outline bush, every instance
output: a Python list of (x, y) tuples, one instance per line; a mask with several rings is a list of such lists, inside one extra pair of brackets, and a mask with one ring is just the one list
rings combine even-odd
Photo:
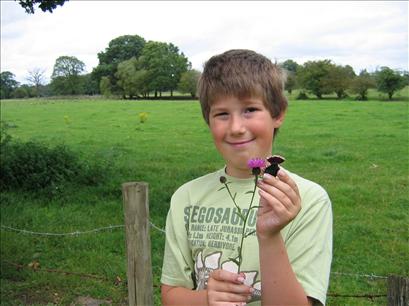
[(8, 144), (10, 142), (11, 138), (10, 133), (9, 135), (8, 130), (12, 125), (5, 121), (0, 121), (0, 148), (2, 148)]
[(296, 98), (296, 100), (307, 100), (308, 98), (307, 94), (303, 91), (300, 91)]
[(51, 148), (43, 144), (31, 141), (26, 143), (9, 141), (9, 142), (1, 146), (0, 163), (0, 190), (20, 189), (37, 192), (54, 192), (60, 187), (68, 183), (76, 185), (95, 185), (107, 178), (106, 168), (99, 168), (97, 164), (91, 164), (80, 161), (76, 154), (63, 145), (59, 145), (55, 147)]
[(148, 117), (148, 113), (146, 112), (141, 112), (138, 114), (140, 123), (145, 123), (147, 121)]

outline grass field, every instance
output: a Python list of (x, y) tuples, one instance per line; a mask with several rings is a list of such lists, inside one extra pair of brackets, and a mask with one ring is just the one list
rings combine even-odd
[[(128, 181), (145, 181), (149, 183), (151, 221), (163, 228), (171, 195), (179, 185), (193, 178), (222, 167), (223, 162), (214, 148), (206, 126), (202, 119), (198, 102), (98, 100), (34, 100), (1, 101), (1, 118), (12, 125), (8, 131), (14, 139), (40, 141), (53, 146), (63, 143), (84, 159), (102, 161), (110, 172), (110, 179), (101, 185), (79, 188), (62, 185), (53, 197), (18, 191), (1, 193), (1, 225), (38, 232), (61, 233), (90, 230), (123, 223), (121, 184)], [(374, 294), (386, 294), (386, 280), (365, 275), (387, 276), (391, 274), (409, 275), (408, 219), (409, 197), (409, 143), (408, 102), (363, 102), (323, 100), (319, 101), (292, 101), (284, 124), (275, 143), (274, 152), (286, 157), (286, 168), (321, 184), (329, 193), (333, 203), (334, 221), (334, 254), (329, 293), (345, 295)], [(20, 233), (1, 228), (1, 305), (70, 305), (81, 295), (110, 301), (115, 305), (127, 304), (124, 228), (118, 228), (87, 234), (64, 236), (43, 236)], [(151, 234), (155, 297), (155, 303), (160, 306), (159, 291), (164, 235), (153, 228)], [(370, 298), (328, 297), (328, 305), (386, 305), (386, 297)], [(148, 120), (141, 125), (138, 116), (140, 112), (148, 112)], [(39, 263), (39, 269), (29, 268), (30, 263)], [(62, 273), (61, 271), (77, 273), (82, 275)]]

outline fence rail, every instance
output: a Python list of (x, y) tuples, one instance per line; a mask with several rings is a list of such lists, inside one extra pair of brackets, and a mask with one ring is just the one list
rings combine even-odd
[(123, 198), (126, 235), (127, 263), (128, 295), (129, 306), (144, 305), (153, 305), (153, 286), (151, 256), (151, 247), (149, 227), (149, 215), (148, 184), (143, 182), (131, 182), (122, 184), (122, 190)]

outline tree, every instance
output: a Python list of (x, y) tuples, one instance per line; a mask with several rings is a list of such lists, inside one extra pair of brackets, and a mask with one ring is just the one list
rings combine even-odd
[(139, 59), (141, 67), (140, 68), (147, 71), (146, 76), (149, 91), (155, 91), (155, 97), (157, 92), (170, 91), (173, 97), (173, 90), (176, 89), (182, 73), (186, 71), (190, 68), (190, 64), (183, 53), (179, 53), (179, 49), (171, 43), (149, 41), (145, 46)]
[(357, 99), (360, 100), (367, 100), (367, 95), (369, 87), (370, 88), (375, 87), (375, 82), (368, 72), (366, 70), (362, 70), (359, 75), (354, 78), (351, 84), (351, 90), (358, 95)]
[(35, 8), (33, 7), (37, 4), (39, 4), (39, 8), (44, 12), (48, 11), (52, 14), (53, 10), (57, 8), (57, 6), (63, 6), (63, 5), (67, 0), (45, 0), (47, 1), (41, 0), (18, 0), (19, 4), (25, 9), (26, 13), (30, 14), (34, 14)]
[(289, 59), (280, 64), (280, 65), (285, 71), (287, 76), (285, 86), (285, 90), (287, 90), (289, 94), (291, 94), (293, 89), (295, 89), (297, 85), (297, 71), (300, 65), (294, 61), (290, 59)]
[(55, 94), (67, 95), (68, 94), (77, 94), (81, 93), (81, 81), (80, 74), (84, 72), (85, 68), (85, 64), (81, 61), (75, 57), (71, 56), (61, 56), (56, 60), (51, 78), (51, 85)]
[(133, 57), (138, 58), (141, 54), (143, 48), (145, 44), (145, 39), (138, 35), (123, 35), (125, 36), (120, 36), (110, 41), (108, 46), (105, 50), (105, 52), (98, 53), (99, 64), (116, 64), (116, 65), (125, 60), (131, 59)]
[(87, 73), (89, 74), (86, 74), (78, 76), (79, 78), (79, 82), (81, 85), (81, 94), (90, 95), (94, 95), (99, 93), (99, 86), (93, 78), (92, 79), (91, 73)]
[(328, 78), (332, 64), (330, 60), (326, 59), (327, 60), (312, 61), (308, 61), (298, 68), (298, 78), (301, 86), (309, 91), (321, 99), (323, 94), (330, 93), (329, 89), (326, 83), (326, 79)]
[(102, 94), (107, 97), (110, 97), (112, 94), (110, 81), (109, 77), (103, 76), (105, 77), (102, 77), (100, 83), (99, 82), (100, 89), (99, 87), (101, 94)]
[(14, 78), (16, 78), (14, 74), (8, 71), (3, 71), (5, 72), (1, 72), (0, 79), (0, 93), (1, 99), (6, 99), (11, 98), (12, 94), (13, 91), (17, 88), (19, 84)]
[(389, 100), (391, 100), (394, 93), (399, 90), (403, 88), (405, 85), (405, 80), (404, 76), (401, 76), (399, 72), (393, 70), (388, 67), (381, 67), (381, 70), (376, 72), (375, 74), (377, 87), (379, 91), (384, 92), (388, 94)]
[(99, 84), (103, 76), (110, 78), (111, 91), (120, 93), (120, 87), (118, 88), (117, 84), (117, 79), (115, 75), (117, 71), (118, 64), (123, 61), (128, 60), (134, 57), (138, 59), (141, 54), (143, 48), (145, 44), (145, 39), (140, 36), (136, 35), (123, 35), (125, 36), (120, 36), (110, 41), (107, 48), (103, 51), (98, 53), (99, 65), (93, 69), (92, 74), (92, 78)]
[(296, 62), (293, 60), (289, 59), (285, 61), (279, 65), (286, 70), (295, 73), (297, 73), (297, 71), (300, 65)]
[(28, 84), (23, 84), (15, 89), (12, 94), (13, 99), (14, 98), (18, 98), (18, 99), (35, 97), (36, 95), (36, 88), (32, 86), (26, 85)]
[(34, 86), (36, 91), (36, 96), (39, 97), (40, 95), (40, 89), (43, 84), (45, 77), (45, 70), (39, 68), (35, 68), (33, 69), (28, 71), (28, 77), (26, 78), (28, 82)]
[(331, 65), (329, 68), (329, 72), (326, 78), (323, 79), (323, 82), (326, 92), (335, 92), (338, 99), (343, 99), (346, 95), (346, 90), (350, 87), (351, 83), (355, 76), (355, 73), (352, 67), (348, 65), (344, 66), (336, 65)]
[(114, 79), (114, 75), (112, 75), (112, 71), (114, 71), (114, 70), (110, 64), (99, 64), (98, 66), (94, 67), (91, 73), (91, 75), (92, 81), (98, 84), (98, 88), (101, 89), (100, 84), (102, 80), (102, 78)]
[(74, 56), (59, 56), (56, 61), (53, 69), (52, 78), (59, 77), (65, 77), (76, 76), (84, 72), (85, 68), (85, 64)]
[(407, 71), (403, 71), (402, 76), (403, 77), (405, 86), (409, 85), (409, 72)]
[(138, 97), (141, 95), (146, 96), (148, 91), (148, 87), (146, 81), (147, 71), (143, 69), (139, 69), (139, 63), (135, 57), (125, 61), (119, 63), (117, 70), (116, 76), (118, 80), (118, 85), (123, 89), (124, 97), (128, 96), (130, 98)]
[(295, 89), (297, 85), (296, 73), (289, 71), (287, 73), (287, 76), (285, 84), (285, 90), (287, 90), (289, 94), (291, 94), (293, 89)]
[(200, 72), (194, 69), (192, 69), (182, 73), (178, 86), (179, 91), (183, 93), (190, 93), (190, 94), (194, 99), (197, 95), (197, 84), (201, 74)]

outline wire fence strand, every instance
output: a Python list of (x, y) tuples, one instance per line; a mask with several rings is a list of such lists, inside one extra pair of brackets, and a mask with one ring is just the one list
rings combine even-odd
[(31, 231), (23, 229), (18, 229), (13, 227), (1, 225), (1, 228), (7, 230), (25, 234), (35, 235), (44, 236), (74, 236), (84, 234), (97, 233), (95, 232), (105, 231), (111, 229), (120, 228), (125, 226), (123, 225), (112, 225), (104, 227), (89, 230), (83, 231), (77, 231), (65, 233), (59, 233), (39, 232)]
[(345, 276), (357, 277), (361, 277), (373, 279), (386, 279), (389, 277), (385, 276), (381, 276), (373, 274), (367, 274), (353, 273), (335, 272), (331, 272), (331, 274)]
[[(1, 225), (0, 227), (5, 230), (26, 234), (42, 236), (75, 236), (85, 234), (97, 233), (98, 232), (110, 230), (119, 228), (123, 228), (126, 226), (122, 224), (123, 225), (111, 225), (94, 229), (82, 231), (78, 231), (62, 233), (39, 232), (22, 229), (15, 228), (10, 226)], [(163, 233), (166, 233), (165, 230), (150, 222), (151, 227)]]
[[(116, 229), (125, 227), (125, 225), (111, 225), (94, 229), (82, 231), (78, 231), (62, 233), (39, 232), (22, 229), (15, 228), (10, 226), (0, 225), (0, 229), (25, 234), (43, 236), (76, 236), (84, 234), (90, 234), (99, 232), (104, 231)], [(354, 277), (359, 277), (371, 279), (381, 279), (383, 280), (389, 278), (386, 276), (382, 276), (374, 274), (360, 273), (331, 272), (332, 275), (336, 275)], [(160, 232), (166, 235), (166, 231), (162, 228), (161, 228), (150, 221), (151, 227)]]

